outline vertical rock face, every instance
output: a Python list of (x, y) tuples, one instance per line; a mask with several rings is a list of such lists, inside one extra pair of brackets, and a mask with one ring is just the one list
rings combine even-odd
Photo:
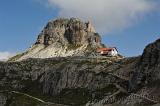
[(91, 54), (94, 55), (94, 51), (98, 48), (104, 46), (101, 42), (101, 38), (100, 36), (95, 30), (91, 23), (92, 22), (83, 22), (79, 19), (75, 18), (68, 19), (60, 18), (59, 19), (48, 22), (48, 23), (44, 28), (40, 34), (39, 34), (35, 44), (25, 52), (15, 57), (14, 56), (14, 60), (21, 60), (29, 58), (43, 58), (58, 57), (77, 56), (87, 56)]
[(92, 26), (91, 22), (84, 23), (80, 20), (75, 18), (67, 19), (63, 19), (62, 18), (52, 21), (51, 20), (39, 35), (37, 40), (36, 43), (36, 44), (40, 44), (49, 45), (54, 43), (55, 42), (59, 42), (65, 45), (65, 44), (82, 45), (87, 44), (91, 44), (100, 45), (101, 43), (101, 39), (95, 31), (94, 27)]

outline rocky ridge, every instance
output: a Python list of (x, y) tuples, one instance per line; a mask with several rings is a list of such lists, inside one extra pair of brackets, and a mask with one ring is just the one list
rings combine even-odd
[(145, 48), (143, 53), (136, 66), (136, 71), (135, 71), (131, 80), (131, 85), (134, 87), (132, 88), (136, 88), (136, 87), (145, 85), (155, 81), (158, 81), (160, 77), (159, 68), (160, 70), (160, 39), (159, 39), (154, 42), (150, 44)]

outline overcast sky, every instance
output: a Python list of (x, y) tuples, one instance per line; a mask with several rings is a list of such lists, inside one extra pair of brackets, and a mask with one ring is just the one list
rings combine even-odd
[(49, 20), (54, 19), (58, 17), (76, 17), (81, 19), (85, 21), (89, 20), (93, 22), (94, 26), (96, 27), (96, 31), (101, 34), (104, 43), (109, 46), (116, 46), (119, 50), (122, 55), (129, 56), (133, 56), (140, 55), (142, 52), (144, 47), (149, 43), (159, 38), (160, 36), (160, 7), (157, 6), (160, 5), (160, 0), (2, 0), (0, 4), (0, 38), (1, 36), (0, 43), (0, 59), (4, 59), (18, 52), (22, 52), (33, 44), (37, 37), (39, 33)]

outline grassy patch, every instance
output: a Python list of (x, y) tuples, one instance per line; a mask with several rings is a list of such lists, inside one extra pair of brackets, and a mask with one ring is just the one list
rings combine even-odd
[(88, 92), (90, 91), (84, 88), (78, 88), (76, 89), (63, 89), (61, 93), (55, 98), (55, 101), (57, 101), (57, 103), (61, 103), (73, 106), (80, 106), (86, 104), (90, 99), (91, 101), (91, 94)]
[(60, 103), (72, 106), (81, 106), (87, 103), (88, 101), (99, 100), (103, 99), (106, 95), (111, 95), (112, 93), (117, 91), (118, 89), (113, 85), (109, 85), (101, 89), (96, 89), (98, 90), (91, 91), (86, 88), (82, 88), (70, 89), (63, 89), (60, 94), (55, 97), (54, 98), (54, 102), (59, 103)]
[(23, 80), (22, 82), (21, 80), (21, 84), (25, 85), (25, 87), (21, 90), (19, 91), (22, 92), (23, 92), (28, 94), (34, 96), (43, 100), (48, 100), (48, 97), (42, 93), (42, 91), (40, 87), (40, 84), (36, 81), (27, 80)]
[(26, 96), (20, 94), (10, 93), (12, 92), (7, 92), (3, 94), (6, 95), (7, 99), (7, 103), (6, 106), (44, 106), (44, 104), (38, 101)]
[(108, 96), (112, 94), (118, 90), (115, 85), (114, 85), (111, 84), (107, 86), (101, 89), (98, 89), (94, 92), (93, 93), (95, 94), (95, 98), (93, 99), (100, 100), (102, 99), (106, 96)]

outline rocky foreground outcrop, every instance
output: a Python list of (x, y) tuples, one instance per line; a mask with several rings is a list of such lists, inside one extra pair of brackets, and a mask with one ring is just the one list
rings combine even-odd
[(103, 58), (93, 58), (71, 57), (61, 57), (46, 59), (29, 59), (17, 62), (0, 62), (0, 102), (1, 106), (5, 106), (6, 104), (10, 106), (18, 106), (22, 104), (25, 106), (61, 106), (65, 105), (72, 106), (121, 106), (149, 106), (158, 104), (160, 101), (160, 95), (159, 91), (160, 87), (159, 66), (159, 59), (160, 53), (159, 48), (160, 44), (160, 40), (150, 44), (146, 47), (142, 56), (129, 58), (120, 59), (107, 57)]
[[(130, 84), (130, 88), (135, 91), (138, 89), (139, 89), (139, 93), (141, 93), (141, 94), (149, 97), (150, 99), (155, 100), (158, 102), (159, 102), (160, 98), (160, 91), (159, 93), (160, 87), (160, 39), (159, 39), (154, 42), (150, 44), (145, 48), (143, 53), (141, 57), (137, 63), (136, 62), (136, 67), (134, 73), (133, 71), (133, 76), (131, 77)], [(160, 104), (159, 105), (156, 106), (159, 106)]]
[(95, 30), (91, 23), (92, 22), (83, 22), (79, 19), (75, 18), (68, 19), (62, 18), (58, 18), (60, 19), (53, 20), (49, 22), (48, 23), (44, 28), (40, 34), (39, 34), (35, 44), (25, 52), (16, 56), (11, 59), (14, 60), (21, 60), (29, 58), (45, 58), (58, 57), (77, 56), (95, 56), (96, 54), (95, 50), (100, 47), (104, 47), (104, 46), (101, 42), (101, 38), (99, 35)]
[[(118, 92), (126, 96), (125, 90), (120, 87), (123, 86), (127, 90), (127, 82), (129, 78), (129, 73), (126, 69), (125, 76), (121, 75), (123, 69), (134, 67), (134, 61), (138, 59), (136, 58), (121, 60), (116, 59), (118, 58), (90, 58), (74, 57), (70, 58), (58, 57), (60, 58), (42, 59), (29, 59), (19, 62), (0, 62), (0, 87), (1, 97), (6, 99), (0, 99), (1, 102), (10, 104), (10, 106), (14, 106), (14, 104), (19, 105), (23, 103), (19, 101), (23, 98), (27, 98), (33, 100), (33, 102), (29, 103), (30, 105), (36, 101), (35, 106), (39, 105), (39, 101), (38, 101), (23, 94), (24, 93), (31, 96), (38, 98), (50, 103), (54, 103), (68, 105), (77, 106), (84, 105), (89, 102), (97, 102), (102, 99), (106, 96), (110, 96), (114, 93)], [(12, 91), (21, 92), (18, 94)], [(128, 64), (128, 67), (124, 66)], [(120, 99), (118, 96), (116, 99)], [(24, 106), (28, 106), (25, 103)], [(25, 99), (23, 102), (26, 102)]]
[(145, 84), (155, 81), (160, 80), (160, 39), (157, 40), (153, 43), (150, 44), (145, 48), (143, 53), (138, 63), (137, 64), (136, 72), (135, 73), (133, 78), (133, 82), (134, 86), (138, 86), (139, 84), (142, 85), (140, 84)]

